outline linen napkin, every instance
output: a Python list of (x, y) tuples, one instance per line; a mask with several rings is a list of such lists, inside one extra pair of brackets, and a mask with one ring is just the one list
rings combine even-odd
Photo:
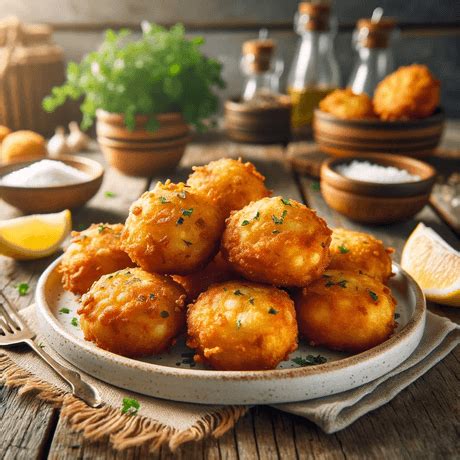
[[(114, 448), (119, 449), (148, 444), (152, 451), (166, 443), (173, 451), (184, 442), (200, 440), (209, 435), (219, 436), (232, 427), (249, 408), (241, 406), (214, 406), (167, 401), (137, 394), (107, 384), (81, 372), (83, 378), (98, 388), (105, 405), (100, 408), (90, 408), (70, 394), (67, 386), (36, 354), (26, 348), (0, 349), (0, 375), (7, 385), (20, 387), (20, 392), (38, 391), (39, 397), (62, 407), (62, 413), (72, 428), (83, 433), (86, 438), (93, 440), (109, 435)], [(425, 331), (421, 343), (413, 355), (397, 368), (383, 377), (356, 389), (339, 394), (309, 401), (275, 405), (277, 409), (307, 418), (329, 433), (343, 429), (365, 414), (383, 405), (447, 355), (460, 342), (460, 327), (447, 319), (428, 312)], [(122, 400), (127, 397), (134, 398), (141, 404), (138, 415), (132, 416), (121, 413)], [(34, 307), (28, 307), (20, 312), (33, 330), (37, 331)], [(68, 365), (57, 353), (51, 350), (38, 332), (36, 342), (44, 344), (46, 350), (53, 358)]]

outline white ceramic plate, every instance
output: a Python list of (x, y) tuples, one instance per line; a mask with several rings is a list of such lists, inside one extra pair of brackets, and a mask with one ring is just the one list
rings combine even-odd
[[(399, 325), (394, 335), (384, 343), (370, 350), (353, 356), (320, 348), (313, 348), (301, 342), (296, 352), (291, 354), (290, 361), (283, 361), (275, 371), (218, 371), (208, 370), (192, 363), (193, 352), (180, 341), (168, 352), (158, 356), (140, 359), (126, 358), (101, 349), (83, 339), (81, 330), (71, 324), (72, 317), (77, 317), (78, 299), (62, 289), (60, 274), (56, 270), (61, 259), (57, 259), (42, 275), (37, 286), (36, 301), (39, 325), (47, 340), (61, 356), (82, 370), (99, 379), (128, 390), (160, 398), (197, 403), (214, 404), (269, 404), (307, 400), (346, 391), (378, 378), (396, 367), (410, 356), (420, 341), (424, 330), (426, 305), (423, 293), (413, 279), (402, 270), (397, 264), (393, 264), (393, 271), (396, 275), (391, 279), (390, 286), (398, 304)], [(325, 364), (304, 367), (300, 367), (291, 360), (297, 356), (304, 357), (308, 354), (325, 356), (328, 360)], [(70, 309), (69, 315), (58, 312), (63, 307)]]

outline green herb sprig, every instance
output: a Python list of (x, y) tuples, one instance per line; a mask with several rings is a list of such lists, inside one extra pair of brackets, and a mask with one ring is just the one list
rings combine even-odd
[(323, 356), (319, 355), (316, 356), (312, 355), (308, 355), (304, 358), (300, 357), (293, 358), (292, 361), (302, 367), (307, 366), (322, 364), (327, 362), (327, 358)]
[(132, 415), (136, 415), (137, 413), (140, 408), (140, 404), (136, 399), (130, 398), (123, 398), (122, 402), (121, 413), (124, 414)]

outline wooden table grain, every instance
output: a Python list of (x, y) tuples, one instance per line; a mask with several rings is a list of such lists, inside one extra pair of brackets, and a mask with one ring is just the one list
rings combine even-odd
[[(457, 347), (451, 354), (384, 406), (362, 417), (351, 426), (335, 434), (327, 435), (307, 420), (266, 407), (255, 407), (220, 439), (210, 439), (185, 445), (173, 455), (165, 448), (154, 454), (149, 454), (143, 447), (116, 453), (110, 446), (108, 440), (92, 443), (84, 440), (81, 434), (72, 432), (60, 415), (58, 410), (31, 395), (18, 396), (16, 390), (0, 386), (0, 459), (6, 459), (137, 459), (151, 458), (218, 459), (377, 459), (414, 458), (453, 459), (459, 456), (459, 394), (460, 352)], [(323, 201), (315, 180), (292, 172), (285, 164), (286, 148), (281, 146), (248, 146), (226, 142), (218, 132), (201, 137), (189, 147), (178, 170), (171, 176), (174, 181), (186, 179), (192, 165), (204, 163), (223, 156), (240, 157), (254, 162), (266, 177), (268, 185), (277, 194), (304, 201), (326, 219), (331, 226), (342, 226), (371, 232), (396, 249), (395, 260), (399, 260), (404, 241), (419, 221), (431, 226), (455, 247), (460, 247), (458, 238), (429, 205), (413, 219), (400, 224), (375, 227), (362, 226), (351, 222), (329, 209)], [(164, 177), (146, 179), (125, 177), (108, 167), (101, 190), (86, 207), (73, 214), (73, 228), (80, 229), (93, 222), (116, 222), (124, 220), (131, 202)], [(0, 256), (0, 288), (20, 310), (30, 304), (39, 275), (52, 259), (20, 263)], [(446, 146), (458, 148), (460, 122), (449, 122), (444, 141)], [(460, 310), (430, 304), (429, 308), (460, 323)], [(0, 201), (0, 220), (18, 215), (16, 210)], [(30, 294), (19, 296), (16, 285), (26, 281), (30, 287)], [(87, 156), (104, 161), (96, 147)], [(460, 170), (458, 163), (452, 164)]]

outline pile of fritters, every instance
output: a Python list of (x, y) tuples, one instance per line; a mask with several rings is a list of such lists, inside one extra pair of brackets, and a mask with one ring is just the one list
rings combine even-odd
[(246, 370), (273, 369), (298, 347), (298, 332), (307, 343), (353, 352), (365, 350), (387, 339), (395, 327), (394, 316), (395, 302), (385, 284), (391, 275), (390, 251), (370, 235), (339, 229), (332, 231), (316, 213), (297, 201), (279, 196), (273, 197), (264, 184), (264, 178), (252, 164), (232, 159), (222, 159), (194, 169), (186, 184), (160, 183), (132, 204), (125, 225), (99, 224), (75, 235), (60, 267), (65, 289), (81, 295), (80, 323), (86, 339), (109, 351), (127, 356), (139, 356), (160, 353), (172, 345), (178, 336), (186, 329), (187, 345), (195, 350), (195, 359), (219, 370)]
[(356, 94), (349, 88), (345, 89), (337, 89), (323, 99), (320, 103), (321, 110), (332, 114), (342, 119), (371, 119), (377, 117), (385, 121), (420, 119), (432, 115), (439, 105), (440, 99), (440, 83), (434, 77), (426, 66), (414, 64), (409, 66), (401, 67), (386, 77), (378, 84), (372, 99), (366, 93)]

